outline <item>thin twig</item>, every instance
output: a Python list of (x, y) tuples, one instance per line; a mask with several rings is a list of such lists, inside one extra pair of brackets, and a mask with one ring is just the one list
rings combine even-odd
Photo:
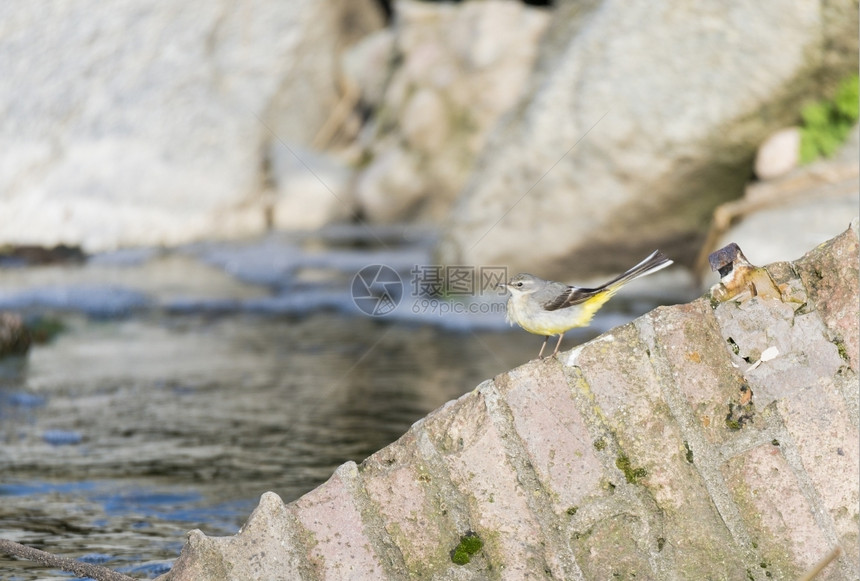
[(0, 538), (0, 552), (19, 557), (26, 560), (37, 562), (46, 566), (73, 573), (80, 577), (88, 577), (100, 581), (137, 581), (136, 579), (102, 566), (91, 564), (60, 556), (6, 539)]
[(343, 126), (346, 120), (353, 111), (360, 98), (360, 90), (358, 86), (344, 78), (342, 81), (343, 89), (343, 94), (339, 101), (313, 139), (310, 146), (314, 149), (323, 150), (332, 140), (332, 139)]
[(841, 547), (836, 546), (820, 561), (801, 578), (800, 581), (810, 581), (815, 577), (836, 558), (838, 557), (841, 552)]

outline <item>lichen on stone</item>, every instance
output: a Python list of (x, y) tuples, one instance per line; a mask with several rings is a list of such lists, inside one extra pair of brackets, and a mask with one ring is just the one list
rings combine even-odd
[(633, 484), (638, 483), (636, 482), (647, 475), (647, 471), (643, 468), (640, 467), (636, 468), (633, 467), (629, 457), (622, 453), (616, 458), (616, 466), (625, 476), (628, 483)]

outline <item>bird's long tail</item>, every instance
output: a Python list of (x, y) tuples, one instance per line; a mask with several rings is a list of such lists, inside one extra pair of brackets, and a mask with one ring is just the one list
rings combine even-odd
[(658, 249), (642, 261), (624, 273), (604, 284), (596, 290), (604, 290), (609, 291), (610, 295), (614, 293), (626, 284), (635, 279), (658, 271), (671, 265), (674, 262), (661, 252)]
[(635, 279), (660, 270), (670, 265), (674, 262), (659, 251), (655, 251), (641, 262), (622, 274), (601, 286), (593, 289), (578, 289), (583, 297), (581, 303), (582, 315), (581, 326), (586, 326), (597, 311), (622, 287), (629, 282)]

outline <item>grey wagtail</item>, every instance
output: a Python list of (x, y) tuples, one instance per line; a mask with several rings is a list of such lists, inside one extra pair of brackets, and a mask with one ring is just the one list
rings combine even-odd
[(519, 273), (506, 283), (501, 283), (511, 293), (507, 303), (506, 318), (509, 323), (515, 323), (528, 332), (546, 336), (537, 358), (542, 358), (542, 354), (550, 336), (559, 335), (553, 356), (558, 353), (564, 333), (573, 328), (587, 326), (596, 312), (619, 290), (626, 284), (637, 278), (653, 273), (671, 265), (672, 261), (659, 251), (655, 251), (641, 262), (619, 276), (596, 288), (583, 288), (545, 280), (527, 273)]

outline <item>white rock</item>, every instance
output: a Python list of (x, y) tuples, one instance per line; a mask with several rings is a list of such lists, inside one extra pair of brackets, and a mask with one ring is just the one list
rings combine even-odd
[(776, 132), (763, 142), (759, 148), (756, 157), (754, 166), (757, 177), (763, 180), (775, 178), (786, 174), (797, 167), (800, 155), (801, 131), (796, 127), (791, 127)]
[(437, 92), (428, 88), (422, 88), (413, 94), (407, 103), (401, 116), (401, 129), (410, 147), (427, 154), (437, 153), (445, 144), (450, 132), (449, 112), (441, 98)]
[(398, 148), (385, 149), (383, 154), (371, 164), (370, 168), (359, 177), (355, 193), (362, 215), (370, 221), (383, 223), (399, 221), (406, 217), (411, 217), (424, 194), (423, 183), (419, 177), (418, 164), (407, 152)]
[(394, 34), (392, 29), (386, 28), (369, 35), (345, 52), (341, 61), (343, 73), (350, 81), (359, 87), (362, 99), (366, 104), (375, 105), (380, 103), (384, 94), (386, 84), (391, 73), (391, 66), (394, 53)]
[(310, 143), (339, 98), (333, 77), (343, 42), (341, 22), (356, 10), (371, 14), (377, 9), (372, 0), (337, 2), (263, 0), (253, 3), (153, 0), (131, 0), (107, 5), (93, 0), (69, 0), (47, 8), (44, 2), (7, 0), (0, 11), (0, 112), (0, 243), (81, 244), (90, 252), (128, 245), (173, 244), (203, 237), (227, 237), (260, 232), (264, 227), (262, 157), (268, 142)]

